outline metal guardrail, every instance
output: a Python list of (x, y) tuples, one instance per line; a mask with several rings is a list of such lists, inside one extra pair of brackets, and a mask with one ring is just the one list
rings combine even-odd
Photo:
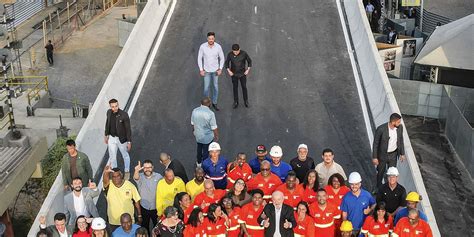
[(12, 119), (12, 114), (9, 110), (9, 112), (7, 112), (3, 118), (0, 118), (0, 130), (3, 130), (6, 126), (11, 124), (10, 122)]
[[(45, 92), (49, 93), (48, 81), (48, 77), (46, 76), (13, 76), (8, 78), (8, 82), (10, 86), (17, 86), (24, 87), (26, 86), (27, 93), (28, 105), (31, 106), (31, 101), (36, 98), (40, 98), (41, 94), (39, 93), (44, 90)], [(0, 96), (0, 101), (4, 100), (6, 97), (5, 95), (5, 98), (1, 97)]]

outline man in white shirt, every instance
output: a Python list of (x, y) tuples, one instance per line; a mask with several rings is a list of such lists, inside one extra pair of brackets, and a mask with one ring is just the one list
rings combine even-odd
[(375, 9), (375, 8), (369, 1), (368, 4), (366, 6), (365, 11), (366, 9), (366, 14), (368, 18), (370, 24), (372, 21), (372, 16)]
[(218, 76), (221, 76), (223, 65), (224, 67), (225, 57), (223, 51), (220, 45), (215, 42), (215, 32), (207, 32), (207, 42), (202, 44), (199, 49), (198, 58), (198, 64), (201, 76), (204, 77), (204, 91), (203, 93), (205, 97), (209, 97), (210, 92), (209, 90), (212, 81), (213, 93), (211, 97), (213, 107), (216, 111), (220, 111), (217, 106), (218, 94)]
[(318, 175), (318, 179), (319, 185), (320, 188), (324, 188), (328, 184), (328, 180), (330, 176), (336, 173), (339, 173), (345, 179), (343, 180), (347, 180), (347, 177), (341, 165), (340, 165), (334, 161), (334, 153), (331, 149), (327, 148), (323, 150), (322, 155), (323, 162), (319, 163), (315, 168), (316, 171)]
[(376, 131), (374, 137), (373, 147), (372, 162), (375, 167), (376, 165), (377, 173), (377, 180), (376, 184), (378, 188), (378, 186), (382, 185), (382, 180), (385, 174), (388, 167), (396, 167), (398, 156), (402, 162), (405, 158), (403, 135), (403, 127), (401, 124), (401, 116), (397, 113), (393, 113), (390, 117), (389, 123), (385, 123), (379, 126)]
[(87, 217), (99, 217), (98, 211), (94, 203), (93, 199), (100, 194), (98, 189), (95, 183), (88, 180), (88, 187), (82, 187), (83, 180), (79, 177), (75, 177), (72, 181), (72, 185), (73, 191), (64, 196), (64, 203), (65, 213), (68, 225), (75, 225), (75, 223), (77, 216), (83, 215)]

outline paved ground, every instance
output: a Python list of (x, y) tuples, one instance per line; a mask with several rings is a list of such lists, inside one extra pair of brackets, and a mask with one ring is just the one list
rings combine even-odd
[(426, 118), (425, 122), (422, 117), (409, 116), (405, 115), (404, 119), (419, 165), (423, 178), (435, 215), (442, 236), (474, 236), (474, 230), (472, 227), (474, 224), (474, 184), (472, 179), (467, 171), (454, 152), (451, 148), (447, 139), (444, 135), (438, 120)]
[[(81, 104), (87, 105), (94, 102), (106, 78), (121, 50), (118, 44), (118, 32), (116, 19), (121, 18), (122, 14), (137, 16), (135, 7), (115, 7), (110, 11), (106, 12), (104, 16), (99, 18), (83, 31), (77, 31), (59, 48), (55, 52), (55, 66), (47, 68), (44, 73), (49, 76), (50, 89), (53, 97), (69, 100), (76, 100)], [(72, 104), (55, 101), (52, 107), (63, 108), (69, 108)]]
[(472, 0), (452, 0), (448, 1), (444, 0), (432, 0), (428, 1), (424, 1), (424, 7), (431, 12), (447, 17), (453, 20), (457, 20), (458, 19), (474, 13), (474, 5)]
[(357, 170), (361, 172), (367, 185), (371, 183), (367, 177), (373, 173), (369, 169), (370, 151), (358, 96), (335, 3), (334, 1), (314, 1), (306, 0), (294, 1), (274, 0), (237, 2), (232, 0), (218, 1), (179, 1), (163, 41), (132, 116), (134, 146), (132, 154), (134, 164), (139, 159), (151, 159), (158, 163), (158, 152), (165, 151), (183, 162), (188, 171), (188, 175), (192, 175), (195, 158), (195, 143), (190, 124), (190, 115), (193, 108), (199, 105), (202, 94), (202, 80), (199, 76), (196, 59), (199, 46), (206, 39), (205, 34), (209, 31), (216, 31), (218, 41), (227, 53), (232, 43), (239, 43), (252, 57), (254, 64), (248, 83), (251, 108), (240, 107), (234, 111), (231, 107), (233, 102), (231, 83), (229, 76), (221, 76), (219, 106), (223, 109), (216, 113), (224, 155), (230, 160), (238, 152), (242, 151), (253, 156), (256, 144), (263, 143), (269, 147), (278, 144), (282, 146), (286, 162), (294, 157), (298, 143), (309, 144), (310, 155), (320, 162), (320, 153), (324, 147), (334, 148), (337, 162), (343, 165), (348, 173)]

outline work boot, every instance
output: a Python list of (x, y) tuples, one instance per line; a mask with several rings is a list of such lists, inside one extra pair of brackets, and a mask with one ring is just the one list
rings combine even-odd
[(212, 106), (216, 111), (220, 111), (220, 110), (217, 106), (217, 104), (212, 104)]

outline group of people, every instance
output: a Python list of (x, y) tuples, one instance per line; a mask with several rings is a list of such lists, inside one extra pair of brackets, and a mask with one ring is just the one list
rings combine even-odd
[(378, 189), (374, 195), (362, 188), (362, 178), (358, 172), (352, 172), (347, 178), (342, 166), (334, 162), (334, 151), (325, 148), (321, 154), (322, 161), (318, 164), (308, 154), (309, 150), (307, 144), (300, 144), (296, 150), (296, 156), (288, 163), (282, 161), (283, 153), (281, 146), (272, 146), (269, 152), (264, 144), (255, 147), (255, 157), (248, 159), (246, 154), (238, 153), (230, 163), (222, 154), (220, 144), (213, 142), (208, 146), (208, 156), (195, 170), (193, 179), (189, 180), (183, 165), (166, 153), (160, 153), (159, 162), (166, 168), (163, 175), (156, 173), (152, 160), (138, 161), (131, 180), (125, 179), (125, 174), (120, 168), (107, 165), (103, 172), (103, 186), (107, 202), (107, 222), (100, 217), (93, 199), (100, 193), (89, 172), (87, 156), (75, 149), (74, 141), (68, 141), (64, 164), (72, 164), (71, 157), (75, 157), (76, 172), (70, 168), (63, 172), (66, 184), (72, 191), (65, 196), (65, 213), (57, 213), (54, 217), (54, 225), (46, 226), (44, 217), (40, 219), (42, 229), (37, 236), (111, 236), (115, 237), (130, 236), (194, 236), (222, 237), (227, 236), (299, 236), (432, 236), (426, 215), (416, 207), (422, 198), (415, 192), (407, 193), (404, 187), (398, 183), (397, 159), (403, 159), (402, 139), (392, 140), (401, 134), (400, 115), (393, 114), (390, 122), (378, 128), (375, 134), (373, 161), (381, 175), (377, 175)]
[[(238, 153), (231, 162), (222, 155), (216, 119), (211, 107), (217, 111), (217, 87), (212, 99), (206, 96), (192, 113), (191, 124), (197, 145), (196, 164), (193, 178), (189, 180), (183, 164), (166, 153), (159, 154), (159, 162), (165, 169), (163, 174), (156, 173), (153, 160), (138, 161), (131, 173), (129, 152), (132, 145), (130, 120), (128, 114), (119, 108), (117, 99), (110, 99), (106, 122), (104, 142), (108, 145), (109, 160), (103, 171), (102, 182), (107, 204), (107, 218), (101, 218), (94, 200), (100, 193), (97, 186), (93, 181), (93, 172), (87, 155), (77, 150), (75, 142), (71, 139), (66, 142), (67, 153), (63, 156), (62, 173), (65, 190), (69, 191), (64, 198), (64, 212), (54, 214), (54, 225), (47, 226), (45, 217), (40, 218), (41, 230), (37, 236), (44, 237), (82, 236), (107, 237), (149, 236), (172, 237), (186, 236), (193, 237), (255, 236), (268, 237), (305, 236), (309, 237), (356, 236), (432, 236), (425, 214), (416, 208), (422, 197), (415, 192), (407, 193), (404, 187), (398, 183), (397, 161), (403, 162), (405, 158), (401, 116), (395, 113), (390, 116), (389, 122), (379, 126), (374, 135), (372, 162), (377, 171), (375, 190), (371, 193), (362, 188), (362, 176), (357, 172), (353, 172), (347, 177), (342, 166), (334, 161), (334, 151), (328, 148), (321, 152), (321, 162), (317, 164), (309, 154), (308, 144), (301, 144), (297, 147), (295, 157), (288, 163), (283, 160), (283, 149), (276, 144), (269, 151), (263, 143), (255, 147), (255, 157), (249, 160), (245, 153)], [(223, 63), (222, 49), (214, 41), (215, 33), (209, 32), (207, 43), (200, 46), (198, 63), (205, 82), (205, 89), (212, 79), (215, 85)], [(235, 44), (225, 62), (230, 75), (245, 88), (245, 78), (251, 65), (251, 58)], [(121, 152), (124, 162), (124, 170), (117, 166), (117, 149)], [(248, 107), (248, 96), (244, 90), (244, 104)], [(233, 107), (238, 106), (238, 97)]]

